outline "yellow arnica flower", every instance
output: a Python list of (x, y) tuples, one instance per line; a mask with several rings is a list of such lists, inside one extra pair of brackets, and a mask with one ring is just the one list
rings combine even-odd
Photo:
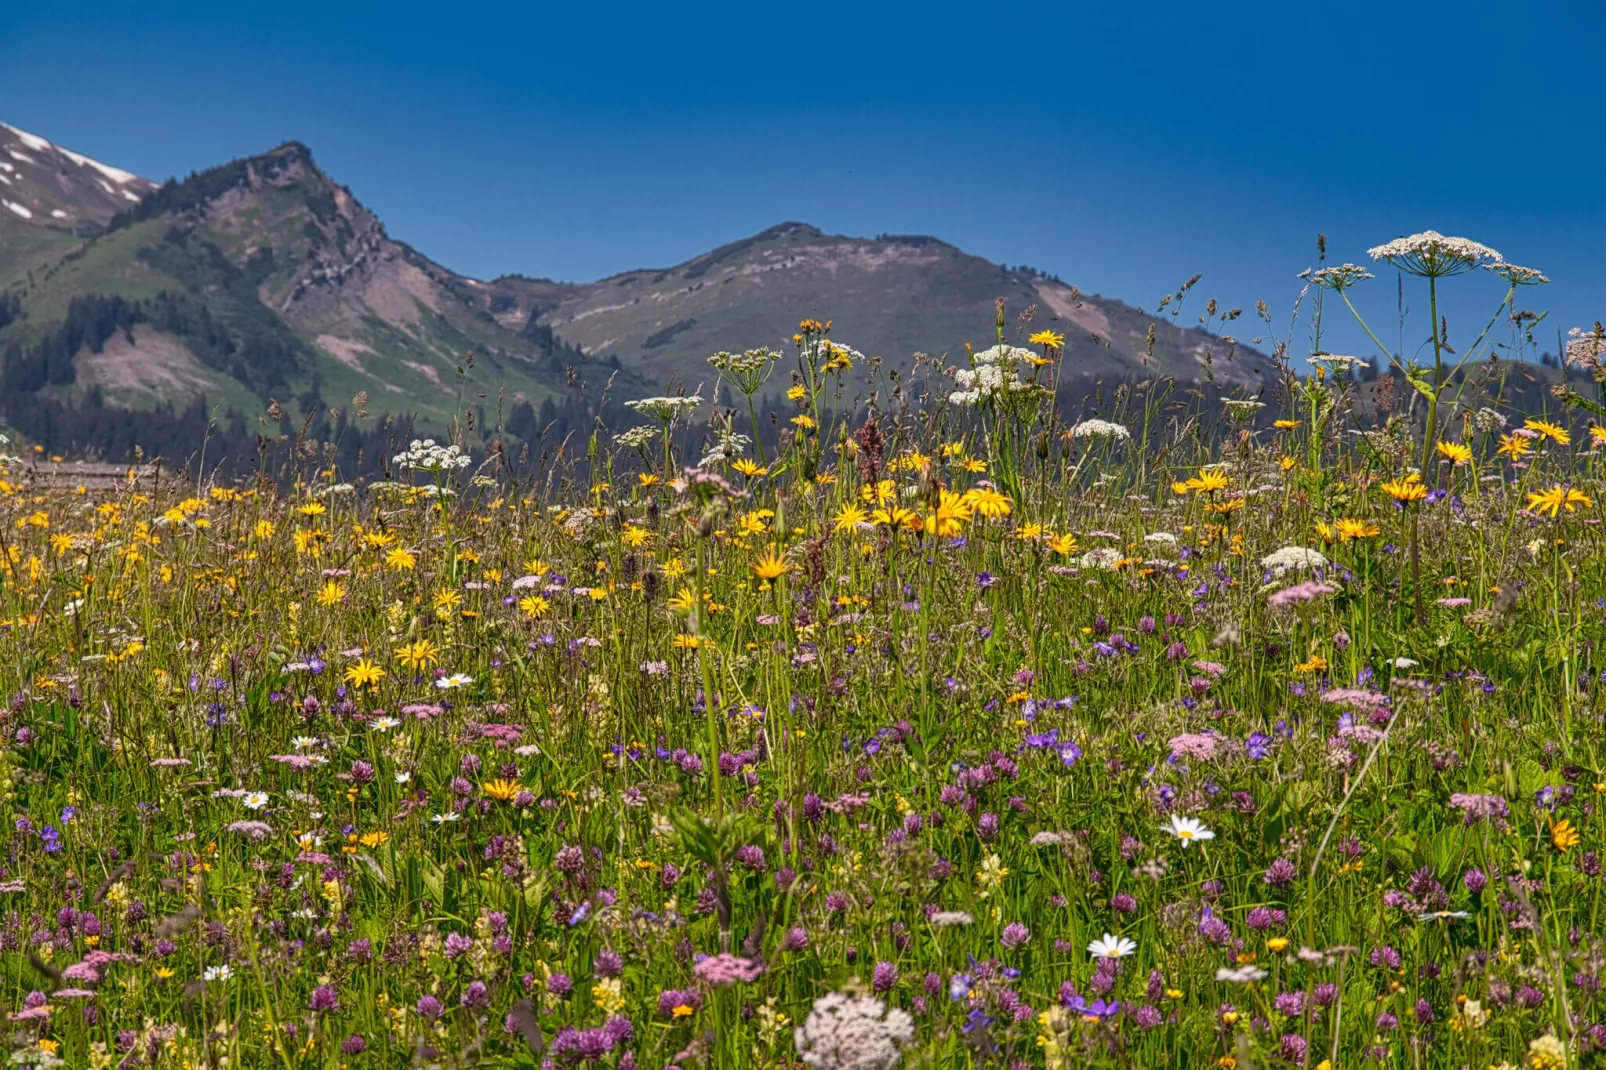
[(924, 528), (927, 533), (943, 537), (952, 537), (960, 535), (963, 530), (963, 525), (971, 520), (973, 514), (971, 505), (961, 495), (957, 495), (947, 490), (940, 490), (939, 501), (935, 509), (924, 521)]
[(521, 785), (514, 781), (506, 779), (497, 779), (481, 784), (481, 790), (486, 796), (500, 802), (508, 802), (515, 798), (522, 789)]
[(1471, 457), (1471, 449), (1466, 444), (1440, 441), (1436, 445), (1437, 453), (1451, 461), (1453, 465), (1459, 466), (1470, 463)]
[(772, 550), (767, 552), (765, 556), (750, 564), (750, 569), (762, 579), (768, 582), (772, 582), (791, 571), (791, 567), (779, 554)]
[(1069, 556), (1077, 550), (1078, 545), (1073, 533), (1064, 533), (1048, 539), (1047, 546), (1053, 552), (1062, 556)]
[[(1183, 493), (1191, 492), (1212, 494), (1227, 488), (1230, 482), (1230, 477), (1224, 472), (1217, 469), (1207, 469), (1200, 472), (1199, 475), (1191, 478), (1181, 485), (1184, 489)], [(1172, 489), (1177, 489), (1175, 484)]]
[(1535, 512), (1555, 518), (1563, 508), (1570, 513), (1575, 512), (1578, 505), (1593, 507), (1593, 501), (1581, 491), (1570, 487), (1557, 486), (1538, 492), (1530, 492), (1527, 496), (1527, 507)]
[(386, 675), (385, 670), (366, 658), (362, 658), (354, 665), (348, 667), (344, 674), (344, 681), (356, 688), (372, 688), (377, 687), (379, 683)]
[(400, 646), (397, 650), (397, 659), (406, 667), (413, 670), (429, 668), (437, 663), (440, 649), (429, 639), (421, 639), (413, 643)]
[(319, 591), (316, 598), (318, 605), (327, 607), (335, 605), (343, 601), (346, 595), (346, 590), (341, 584), (329, 580)]
[(1380, 528), (1378, 524), (1369, 520), (1347, 518), (1336, 521), (1337, 534), (1341, 541), (1347, 541), (1374, 537), (1380, 534)]
[(1289, 430), (1300, 427), (1301, 421), (1288, 419), (1279, 419), (1273, 422), (1275, 428)]
[(841, 533), (854, 530), (857, 525), (868, 521), (869, 516), (866, 511), (857, 505), (846, 504), (835, 515), (832, 520), (833, 533)]
[(1419, 502), (1427, 497), (1427, 489), (1421, 481), (1420, 476), (1415, 473), (1411, 473), (1400, 479), (1381, 483), (1381, 489), (1392, 498), (1401, 502)]
[(1064, 335), (1050, 330), (1044, 330), (1035, 333), (1029, 337), (1029, 343), (1033, 345), (1040, 345), (1050, 350), (1057, 350), (1063, 347), (1064, 341)]
[(1568, 445), (1570, 441), (1570, 433), (1560, 425), (1543, 420), (1527, 419), (1524, 425), (1525, 429), (1532, 431), (1539, 435), (1541, 439), (1548, 439), (1559, 445)]
[(1551, 840), (1556, 849), (1563, 853), (1578, 845), (1581, 841), (1581, 837), (1577, 829), (1571, 824), (1569, 820), (1564, 818), (1558, 821), (1552, 820), (1550, 827)]
[(743, 458), (734, 462), (732, 466), (736, 471), (749, 478), (754, 478), (767, 474), (767, 467), (762, 466), (750, 459)]
[(975, 513), (986, 519), (998, 519), (1010, 515), (1012, 508), (1011, 498), (992, 488), (973, 488), (965, 492), (964, 497)]
[(1513, 434), (1506, 434), (1501, 436), (1497, 453), (1513, 460), (1519, 459), (1526, 455), (1532, 448), (1530, 440), (1522, 436)]

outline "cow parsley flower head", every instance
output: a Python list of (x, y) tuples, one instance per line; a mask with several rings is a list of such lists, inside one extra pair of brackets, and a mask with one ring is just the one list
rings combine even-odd
[(615, 436), (615, 442), (619, 447), (627, 449), (641, 449), (654, 442), (660, 433), (660, 430), (649, 425), (639, 425)]
[(1000, 350), (1010, 350), (1014, 347), (992, 347), (976, 356), (976, 367), (956, 369), (954, 377), (956, 384), (962, 388), (949, 393), (948, 401), (954, 406), (976, 406), (1036, 389), (1032, 383), (1019, 378), (1017, 371), (1018, 363), (997, 359), (984, 359)]
[(1354, 370), (1367, 366), (1368, 362), (1362, 358), (1346, 355), (1320, 353), (1308, 358), (1308, 363), (1334, 374)]
[(1302, 273), (1300, 277), (1307, 277), (1315, 286), (1341, 292), (1358, 282), (1369, 280), (1375, 277), (1372, 273), (1361, 267), (1352, 263), (1322, 268), (1314, 271)]
[(468, 467), (472, 459), (454, 444), (442, 445), (431, 439), (418, 440), (414, 439), (406, 451), (393, 457), (392, 463), (399, 468), (428, 472), (444, 472)]
[(1291, 571), (1303, 571), (1308, 569), (1325, 567), (1329, 562), (1324, 555), (1313, 549), (1294, 546), (1285, 546), (1264, 557), (1260, 562), (1263, 567), (1272, 571), (1275, 576)]
[(1099, 419), (1087, 419), (1072, 427), (1070, 433), (1073, 438), (1110, 438), (1118, 440), (1129, 440), (1131, 436), (1129, 430), (1123, 425)]
[(1445, 236), (1430, 230), (1406, 237), (1402, 237), (1368, 250), (1374, 260), (1385, 261), (1405, 273), (1428, 278), (1440, 278), (1460, 274), (1489, 263), (1501, 263), (1504, 259), (1498, 251), (1466, 238)]
[(1087, 552), (1081, 557), (1079, 562), (1081, 567), (1086, 568), (1108, 570), (1114, 569), (1116, 565), (1121, 559), (1121, 554), (1119, 550), (1108, 547), (1098, 547)]
[(1550, 280), (1541, 272), (1536, 269), (1503, 262), (1485, 263), (1484, 268), (1507, 280), (1512, 286), (1539, 285), (1549, 284)]
[(1602, 356), (1606, 354), (1606, 334), (1598, 324), (1594, 330), (1587, 332), (1579, 328), (1569, 330), (1564, 359), (1566, 365), (1592, 369), (1600, 367)]
[(909, 1015), (900, 1009), (887, 1007), (873, 997), (831, 993), (816, 1000), (804, 1024), (795, 1031), (795, 1046), (804, 1063), (816, 1070), (890, 1070), (899, 1059), (902, 1046), (913, 1036), (913, 1022)]
[(665, 423), (694, 412), (703, 401), (699, 394), (689, 396), (662, 396), (626, 401), (624, 405), (640, 415), (650, 417)]

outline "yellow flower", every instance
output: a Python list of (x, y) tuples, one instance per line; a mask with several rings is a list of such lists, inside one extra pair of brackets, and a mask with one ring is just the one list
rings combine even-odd
[(962, 533), (964, 524), (972, 518), (972, 508), (961, 495), (957, 495), (947, 490), (940, 490), (939, 501), (933, 512), (923, 522), (924, 529), (927, 533), (942, 537), (955, 537)]
[(355, 665), (348, 667), (344, 674), (344, 680), (356, 688), (376, 688), (381, 680), (386, 676), (385, 670), (366, 658), (362, 658)]
[(499, 778), (482, 784), (481, 789), (486, 796), (500, 802), (508, 802), (512, 800), (523, 790), (520, 784), (511, 780)]
[(1372, 521), (1361, 519), (1351, 519), (1347, 518), (1338, 520), (1336, 524), (1337, 533), (1341, 541), (1347, 541), (1374, 537), (1380, 534), (1380, 527)]
[(975, 513), (986, 519), (998, 519), (1010, 515), (1012, 508), (1012, 502), (1010, 498), (997, 490), (990, 488), (973, 488), (966, 491), (964, 497)]
[(1564, 854), (1581, 842), (1581, 836), (1577, 829), (1571, 824), (1569, 820), (1564, 818), (1559, 821), (1551, 820), (1550, 827), (1550, 834), (1552, 842), (1556, 849)]
[(1531, 441), (1523, 436), (1512, 434), (1503, 434), (1500, 439), (1500, 444), (1497, 450), (1497, 454), (1506, 456), (1513, 460), (1518, 460), (1527, 454), (1532, 448)]
[(429, 639), (421, 639), (411, 644), (405, 644), (398, 648), (396, 654), (399, 661), (406, 667), (415, 671), (431, 667), (438, 662), (439, 648)]
[(738, 472), (749, 478), (754, 478), (768, 474), (768, 469), (752, 460), (747, 458), (741, 458), (733, 463), (732, 467)]
[(519, 599), (518, 606), (521, 612), (529, 619), (533, 619), (542, 615), (550, 608), (550, 602), (545, 598), (539, 595), (529, 595)]
[(1294, 671), (1301, 674), (1323, 671), (1329, 667), (1326, 659), (1319, 655), (1312, 655), (1308, 660), (1295, 666)]
[(346, 595), (346, 589), (337, 582), (329, 581), (318, 592), (316, 600), (319, 605), (327, 607), (335, 605), (343, 601)]
[(1325, 542), (1329, 543), (1335, 538), (1335, 531), (1332, 525), (1320, 521), (1315, 523), (1314, 528), (1317, 535)]
[(387, 552), (384, 559), (386, 565), (396, 570), (412, 570), (416, 565), (416, 556), (409, 550), (401, 548), (394, 548)]
[(651, 538), (651, 532), (632, 523), (626, 525), (621, 534), (621, 541), (627, 546), (633, 548), (639, 547)]
[(1524, 425), (1525, 429), (1535, 432), (1543, 439), (1549, 439), (1559, 445), (1568, 445), (1570, 441), (1570, 433), (1560, 425), (1547, 421), (1532, 419), (1527, 419)]
[(310, 502), (302, 505), (296, 510), (299, 514), (309, 516), (318, 516), (322, 515), (326, 512), (326, 508), (322, 503), (316, 502)]
[(1436, 445), (1436, 452), (1451, 461), (1453, 465), (1458, 466), (1470, 463), (1472, 452), (1469, 446), (1463, 443), (1456, 443), (1440, 441)]
[(1589, 427), (1589, 434), (1592, 440), (1598, 444), (1606, 443), (1606, 428), (1598, 424), (1594, 424)]
[(655, 486), (661, 481), (659, 475), (648, 473), (644, 473), (637, 476), (639, 484), (642, 488), (649, 488)]
[(806, 396), (806, 391), (804, 387), (800, 385), (795, 385), (787, 390), (787, 399), (794, 401), (802, 401)]
[(1426, 498), (1427, 490), (1417, 473), (1409, 473), (1404, 478), (1382, 483), (1380, 488), (1392, 498), (1403, 503), (1417, 502)]
[[(600, 980), (593, 987), (592, 992), (594, 1003), (597, 1008), (610, 1015), (619, 1013), (626, 1005), (626, 1001), (622, 994), (622, 979), (615, 977)], [(648, 863), (649, 867), (653, 867), (653, 863)]]
[(767, 582), (772, 582), (791, 571), (791, 566), (772, 549), (762, 557), (748, 566), (754, 573)]
[(1227, 488), (1230, 483), (1230, 477), (1224, 472), (1218, 469), (1205, 469), (1196, 476), (1189, 479), (1183, 485), (1188, 492), (1213, 494)]
[(1073, 533), (1065, 533), (1050, 538), (1047, 542), (1048, 549), (1061, 556), (1068, 556), (1076, 552), (1078, 545)]
[(1569, 513), (1574, 513), (1578, 505), (1593, 507), (1593, 501), (1581, 491), (1571, 487), (1556, 486), (1539, 492), (1530, 492), (1527, 496), (1529, 509), (1556, 519), (1563, 508)]
[(868, 514), (863, 508), (850, 503), (843, 506), (835, 515), (832, 520), (834, 534), (852, 531), (858, 525), (868, 521)]
[(1274, 428), (1289, 430), (1297, 428), (1301, 425), (1301, 421), (1288, 419), (1279, 419), (1274, 421)]
[(1204, 508), (1207, 513), (1219, 515), (1226, 515), (1243, 509), (1247, 502), (1242, 496), (1208, 505)]
[(387, 842), (390, 838), (389, 833), (384, 831), (373, 831), (362, 835), (359, 840), (363, 846), (370, 848), (376, 848)]
[(1029, 344), (1043, 346), (1050, 351), (1062, 349), (1064, 342), (1064, 335), (1050, 330), (1044, 330), (1035, 333), (1028, 338)]

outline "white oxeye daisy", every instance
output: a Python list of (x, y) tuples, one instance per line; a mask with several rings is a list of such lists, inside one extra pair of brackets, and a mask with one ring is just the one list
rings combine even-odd
[(258, 791), (247, 794), (243, 799), (243, 805), (249, 809), (256, 810), (263, 808), (269, 801), (269, 797), (266, 793)]
[(455, 811), (437, 814), (432, 816), (431, 821), (437, 824), (443, 825), (450, 822), (457, 822), (460, 818), (460, 814)]
[(375, 719), (370, 726), (371, 730), (379, 732), (387, 732), (401, 725), (401, 721), (395, 718), (386, 716)]
[(397, 784), (406, 784), (411, 780), (412, 776), (411, 772), (403, 771), (395, 774), (394, 779)]
[(1091, 942), (1088, 946), (1088, 953), (1097, 958), (1119, 959), (1132, 954), (1137, 950), (1137, 944), (1129, 938), (1106, 933), (1102, 937)]
[(474, 682), (474, 678), (465, 674), (460, 673), (436, 679), (435, 686), (440, 689), (452, 689), (469, 685)]
[(302, 736), (298, 736), (291, 739), (291, 744), (294, 749), (301, 750), (317, 746), (319, 741), (314, 737)]
[(1215, 838), (1215, 833), (1196, 818), (1186, 817), (1173, 813), (1170, 817), (1170, 826), (1161, 829), (1170, 833), (1182, 841), (1185, 848), (1192, 842), (1208, 840)]
[(203, 980), (207, 982), (220, 981), (228, 981), (233, 975), (233, 970), (227, 965), (220, 965), (206, 968), (203, 973)]

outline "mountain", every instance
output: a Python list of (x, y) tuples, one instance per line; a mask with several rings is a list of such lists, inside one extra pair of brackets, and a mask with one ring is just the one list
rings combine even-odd
[[(672, 267), (631, 271), (589, 284), (568, 284), (511, 276), (459, 289), (459, 293), (512, 329), (534, 323), (593, 354), (614, 356), (664, 389), (679, 382), (689, 390), (710, 383), (709, 354), (765, 345), (787, 351), (798, 322), (805, 317), (834, 321), (832, 338), (905, 369), (916, 351), (962, 360), (966, 341), (981, 349), (995, 342), (995, 300), (1005, 299), (1008, 341), (1016, 341), (1019, 314), (1036, 309), (1022, 335), (1046, 328), (1065, 335), (1065, 373), (1107, 380), (1162, 374), (1189, 381), (1213, 379), (1219, 386), (1258, 389), (1275, 373), (1269, 358), (1225, 336), (1143, 312), (1119, 301), (1088, 293), (1032, 269), (1000, 266), (932, 237), (885, 235), (872, 239), (828, 235), (804, 223), (785, 223)], [(1218, 314), (1214, 326), (1231, 322)]]
[(316, 419), (363, 392), (372, 411), (411, 415), (437, 430), (465, 411), (482, 428), (524, 405), (527, 426), (546, 401), (573, 408), (576, 380), (606, 381), (617, 369), (588, 359), (538, 326), (522, 334), (457, 294), (473, 284), (389, 236), (378, 218), (318, 168), (309, 149), (296, 142), (159, 186), (5, 126), (9, 138), (6, 219), (0, 242), (0, 415), (29, 434), (50, 415), (45, 432), (61, 439), (59, 423), (83, 423), (86, 413), (178, 410), (201, 400), (256, 419), (271, 398)]

